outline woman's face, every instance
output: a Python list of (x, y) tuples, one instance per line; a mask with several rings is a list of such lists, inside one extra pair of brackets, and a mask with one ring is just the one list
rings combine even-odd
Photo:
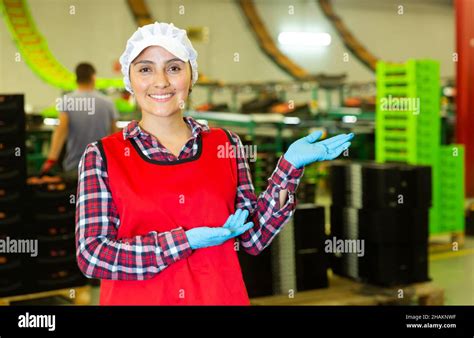
[(131, 85), (137, 101), (143, 113), (163, 117), (170, 116), (181, 111), (188, 96), (191, 85), (191, 70), (189, 64), (179, 59), (165, 49), (159, 46), (150, 46), (141, 52), (141, 53), (132, 63), (130, 69), (130, 77)]

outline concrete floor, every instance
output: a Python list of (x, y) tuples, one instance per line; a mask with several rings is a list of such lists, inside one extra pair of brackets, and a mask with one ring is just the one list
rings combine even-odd
[(445, 305), (474, 305), (474, 237), (466, 237), (465, 247), (457, 252), (453, 252), (434, 254), (430, 255), (430, 276), (435, 283), (445, 289)]

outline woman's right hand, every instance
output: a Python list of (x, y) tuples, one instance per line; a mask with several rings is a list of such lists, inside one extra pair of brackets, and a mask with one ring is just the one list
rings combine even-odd
[(188, 230), (186, 233), (191, 249), (195, 249), (219, 245), (232, 238), (239, 236), (253, 227), (253, 223), (249, 222), (245, 223), (249, 213), (248, 210), (239, 209), (234, 214), (230, 215), (225, 224), (221, 227), (199, 227)]

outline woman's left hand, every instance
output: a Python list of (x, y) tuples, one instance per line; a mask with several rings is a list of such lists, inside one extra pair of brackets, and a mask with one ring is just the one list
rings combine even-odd
[(253, 227), (253, 222), (246, 222), (247, 218), (249, 214), (249, 211), (245, 209), (238, 209), (234, 214), (230, 215), (223, 227), (230, 230), (232, 234), (229, 238), (235, 237), (239, 236)]
[(294, 166), (299, 169), (308, 164), (318, 161), (322, 161), (335, 159), (337, 157), (351, 145), (350, 140), (354, 137), (354, 133), (346, 134), (341, 134), (331, 138), (319, 142), (315, 142), (322, 136), (322, 131), (315, 131), (309, 135), (298, 140), (291, 144), (289, 148), (284, 155), (284, 158)]

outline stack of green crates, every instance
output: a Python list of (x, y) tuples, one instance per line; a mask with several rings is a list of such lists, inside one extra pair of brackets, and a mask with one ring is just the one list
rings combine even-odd
[[(384, 62), (378, 62), (376, 71), (377, 85), (376, 132), (376, 161), (381, 162), (402, 162), (410, 164), (430, 165), (432, 169), (432, 200), (433, 206), (430, 210), (430, 234), (458, 230), (451, 226), (453, 222), (447, 222), (447, 214), (443, 205), (446, 198), (444, 194), (440, 170), (446, 157), (440, 158), (446, 154), (440, 150), (441, 144), (440, 133), (441, 124), (440, 117), (440, 81), (439, 62), (431, 60), (410, 60), (403, 64), (395, 64)], [(464, 213), (457, 210), (450, 213), (451, 217), (455, 212), (458, 220)], [(463, 178), (463, 173), (457, 169), (452, 170), (458, 170), (454, 176)], [(464, 198), (457, 189), (455, 193), (457, 199)], [(409, 103), (403, 106), (394, 104), (404, 101)]]
[(412, 111), (406, 110), (396, 110), (384, 105), (387, 103), (382, 101), (392, 98), (399, 98), (414, 97), (416, 93), (412, 84), (413, 82), (414, 73), (409, 66), (379, 62), (377, 66), (376, 74), (377, 80), (376, 131), (376, 160), (380, 162), (390, 161), (405, 162), (414, 162), (416, 158), (415, 136), (416, 132), (416, 118)]
[[(404, 64), (393, 64), (382, 62), (377, 63), (377, 106), (376, 123), (377, 127), (376, 140), (376, 159), (380, 162), (390, 161), (432, 165), (438, 162), (436, 149), (440, 146), (440, 122), (439, 63), (429, 60), (411, 60)], [(393, 105), (384, 107), (381, 103), (396, 102), (409, 99), (409, 105), (404, 107)]]
[(440, 187), (442, 199), (441, 200), (439, 228), (434, 231), (440, 233), (451, 231), (458, 232), (464, 231), (465, 224), (464, 213), (464, 146), (456, 144), (440, 146)]

